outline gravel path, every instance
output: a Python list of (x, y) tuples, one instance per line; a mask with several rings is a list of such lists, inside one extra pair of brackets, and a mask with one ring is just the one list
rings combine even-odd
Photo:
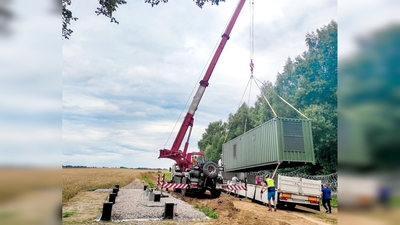
[[(112, 208), (112, 212), (111, 216), (112, 220), (118, 222), (118, 221), (147, 220), (158, 220), (162, 219), (165, 207), (165, 203), (177, 203), (177, 211), (172, 220), (184, 221), (204, 220), (209, 218), (189, 204), (179, 199), (177, 199), (171, 195), (165, 192), (163, 194), (169, 197), (162, 197), (159, 202), (155, 202), (149, 201), (149, 197), (143, 189), (143, 183), (139, 180), (135, 180), (135, 181), (119, 190), (115, 203)], [(99, 189), (95, 192), (106, 192), (111, 193), (113, 189)], [(161, 193), (156, 191), (155, 193)]]

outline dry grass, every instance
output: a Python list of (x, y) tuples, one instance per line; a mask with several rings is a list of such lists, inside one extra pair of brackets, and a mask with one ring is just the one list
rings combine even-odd
[(156, 181), (158, 172), (157, 171), (137, 170), (130, 169), (108, 168), (62, 168), (62, 178), (63, 182), (62, 191), (62, 200), (63, 204), (64, 204), (79, 193), (81, 191), (90, 191), (98, 189), (112, 188), (115, 187), (115, 184), (119, 184), (121, 188), (122, 187), (130, 183), (136, 179), (140, 179), (144, 176), (148, 177), (151, 181)]
[(37, 168), (23, 167), (19, 168), (15, 167), (2, 167), (0, 170), (0, 224), (54, 224), (59, 223), (60, 213), (60, 197), (62, 180), (61, 179), (61, 169), (49, 168)]
[(35, 190), (44, 190), (54, 188), (59, 188), (62, 182), (61, 177), (61, 169), (31, 168), (0, 168), (0, 203), (11, 200), (30, 191)]

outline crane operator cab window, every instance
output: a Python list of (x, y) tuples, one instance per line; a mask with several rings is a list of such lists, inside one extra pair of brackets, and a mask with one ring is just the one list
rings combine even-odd
[(198, 160), (197, 162), (197, 157), (196, 156), (192, 156), (191, 162), (193, 165), (197, 164)]

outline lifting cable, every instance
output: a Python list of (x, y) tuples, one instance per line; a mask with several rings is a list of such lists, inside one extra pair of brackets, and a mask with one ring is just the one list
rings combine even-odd
[[(247, 83), (246, 87), (243, 93), (240, 101), (238, 107), (237, 111), (238, 111), (241, 105), (243, 99), (246, 93), (247, 89), (249, 86), (250, 85), (251, 87), (251, 78), (250, 78)], [(226, 142), (230, 129), (230, 127), (228, 127), (228, 131), (226, 133), (225, 138), (223, 142), (224, 143)]]
[(246, 133), (247, 119), (249, 115), (250, 102), (251, 88), (252, 84), (251, 79), (252, 81), (252, 75), (249, 80), (250, 86), (248, 95), (247, 108), (247, 114), (245, 116), (244, 132), (245, 133)]
[(249, 1), (249, 24), (250, 22), (249, 31), (249, 37), (250, 43), (249, 41), (250, 47), (249, 45), (250, 51), (250, 62), (251, 74), (253, 74), (253, 70), (254, 64), (253, 65), (254, 47), (254, 0), (250, 1), (252, 2)]
[[(278, 97), (285, 103), (295, 110), (297, 112), (304, 117), (309, 120), (309, 118), (307, 117), (293, 106), (288, 102), (280, 96), (273, 90), (273, 93)], [(270, 104), (264, 95), (264, 94), (256, 81), (260, 82), (261, 84), (262, 82), (260, 80), (255, 77), (254, 76), (254, 80), (256, 84), (260, 90), (264, 98), (267, 102), (268, 104), (271, 108), (273, 110)], [(275, 116), (276, 116), (276, 113), (273, 111)]]
[[(254, 0), (250, 1), (249, 2), (249, 25), (250, 23), (249, 30), (249, 44), (250, 52), (249, 50), (250, 56), (250, 65), (249, 63), (251, 75), (245, 89), (241, 99), (238, 106), (238, 110), (237, 111), (239, 110), (244, 96), (250, 84), (248, 99), (247, 103), (248, 107), (247, 114), (245, 118), (244, 130), (244, 134), (246, 132), (248, 113), (249, 112), (251, 89), (251, 82), (253, 78), (253, 71), (254, 65), (253, 61), (254, 53)], [(224, 143), (226, 142), (230, 129), (230, 127), (228, 127), (228, 131), (226, 133), (225, 138), (223, 142)]]
[[(253, 71), (254, 65), (253, 61), (254, 55), (254, 0), (250, 1), (249, 2), (249, 25), (250, 23), (249, 30), (249, 34), (250, 62), (249, 67), (250, 65), (250, 70), (251, 74), (249, 82), (250, 81), (251, 81), (253, 77)], [(249, 114), (250, 105), (251, 85), (253, 83), (250, 83), (250, 86), (248, 99), (247, 104), (248, 108), (247, 109), (247, 113), (245, 116), (244, 133), (246, 133), (247, 125), (247, 121)]]
[[(254, 81), (259, 89), (263, 97), (266, 101), (268, 105), (272, 111), (275, 117), (277, 117), (277, 115), (273, 108), (268, 100), (265, 96), (263, 92), (262, 91), (262, 90), (259, 85), (256, 81), (256, 79), (258, 80), (257, 78), (253, 77), (254, 79)], [(262, 83), (261, 81), (260, 83)]]

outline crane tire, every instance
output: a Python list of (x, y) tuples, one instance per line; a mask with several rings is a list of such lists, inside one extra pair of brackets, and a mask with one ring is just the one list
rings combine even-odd
[(205, 176), (212, 179), (213, 178), (217, 177), (218, 173), (217, 167), (218, 168), (217, 164), (211, 161), (212, 162), (206, 162), (203, 167), (203, 172)]
[(210, 190), (210, 191), (212, 198), (219, 198), (221, 194), (222, 191), (218, 189), (214, 189)]

